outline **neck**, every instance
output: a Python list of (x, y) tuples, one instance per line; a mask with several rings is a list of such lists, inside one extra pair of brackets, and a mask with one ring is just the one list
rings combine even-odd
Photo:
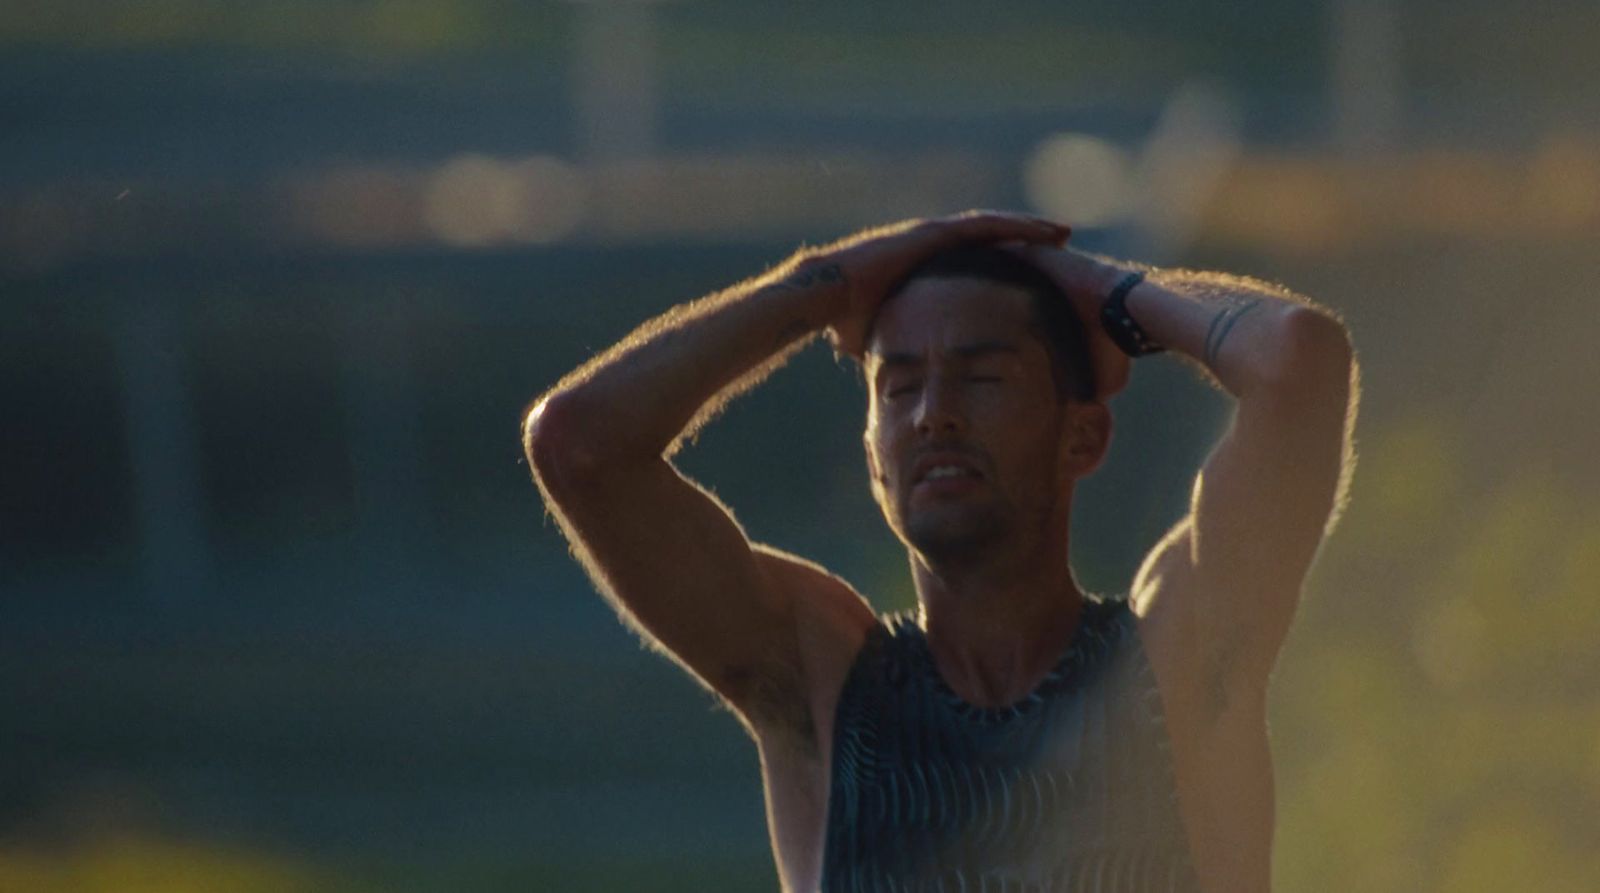
[(968, 703), (980, 706), (1003, 706), (1024, 698), (1053, 666), (1075, 633), (1084, 596), (1072, 575), (1066, 531), (1042, 538), (1038, 547), (1019, 554), (990, 556), (955, 567), (931, 564), (918, 555), (912, 556), (912, 569), (928, 643), (945, 683)]

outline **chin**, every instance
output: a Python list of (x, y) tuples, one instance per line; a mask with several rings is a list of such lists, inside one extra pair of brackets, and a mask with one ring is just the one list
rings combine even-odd
[(905, 538), (908, 544), (920, 554), (931, 560), (952, 560), (978, 555), (1005, 539), (1008, 528), (997, 512), (950, 508), (929, 510), (910, 517), (905, 530)]

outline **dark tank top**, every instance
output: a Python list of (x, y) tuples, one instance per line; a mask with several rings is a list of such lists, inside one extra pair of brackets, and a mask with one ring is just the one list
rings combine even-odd
[(1187, 847), (1179, 810), (1160, 696), (1126, 599), (1085, 599), (1078, 627), (1064, 654), (1030, 695), (1006, 708), (979, 708), (962, 701), (940, 677), (922, 630), (908, 613), (891, 614), (872, 629), (847, 678), (837, 706), (822, 886), (826, 893), (866, 891), (1077, 891), (1197, 893), (1200, 889)]

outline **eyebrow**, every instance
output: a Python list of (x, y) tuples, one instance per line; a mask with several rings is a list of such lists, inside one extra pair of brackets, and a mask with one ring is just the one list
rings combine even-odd
[[(953, 346), (948, 352), (964, 359), (995, 353), (1019, 354), (1020, 350), (1016, 343), (1003, 341), (985, 341)], [(905, 352), (888, 352), (877, 355), (878, 361), (877, 368), (916, 366), (924, 362), (920, 354)]]

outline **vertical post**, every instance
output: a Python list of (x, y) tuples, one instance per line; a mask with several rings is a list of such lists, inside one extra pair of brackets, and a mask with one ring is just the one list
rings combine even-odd
[(573, 66), (580, 149), (589, 162), (646, 158), (653, 152), (657, 118), (657, 41), (654, 5), (650, 0), (579, 0)]
[(213, 573), (192, 403), (183, 377), (187, 351), (171, 300), (164, 297), (122, 304), (114, 321), (115, 352), (119, 369), (143, 580), (150, 600), (169, 609), (210, 587)]
[(1351, 154), (1370, 154), (1392, 149), (1400, 134), (1402, 74), (1399, 69), (1398, 16), (1395, 0), (1334, 0), (1331, 9), (1332, 81), (1335, 139), (1340, 148)]

